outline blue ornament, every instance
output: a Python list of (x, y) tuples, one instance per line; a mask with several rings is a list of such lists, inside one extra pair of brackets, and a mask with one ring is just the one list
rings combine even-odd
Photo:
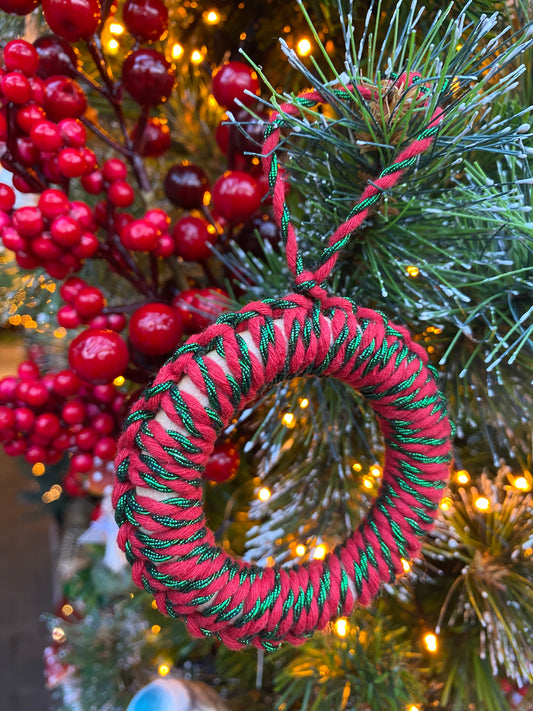
[(226, 706), (215, 691), (204, 683), (200, 682), (167, 678), (159, 678), (141, 689), (132, 699), (126, 711), (228, 711)]

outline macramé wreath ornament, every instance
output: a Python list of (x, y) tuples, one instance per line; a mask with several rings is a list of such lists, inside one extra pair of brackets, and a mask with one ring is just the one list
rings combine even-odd
[[(392, 582), (403, 569), (401, 558), (410, 559), (420, 550), (422, 536), (431, 527), (448, 477), (451, 454), (451, 427), (435, 370), (429, 365), (425, 350), (413, 341), (405, 328), (390, 323), (384, 315), (328, 293), (324, 285), (341, 250), (383, 191), (393, 186), (431, 144), (443, 114), (438, 109), (430, 123), (364, 191), (347, 220), (333, 233), (315, 271), (305, 270), (285, 200), (287, 184), (275, 153), (284, 119), (275, 111), (266, 132), (262, 157), (273, 197), (273, 207), (286, 247), (288, 265), (295, 279), (294, 294), (252, 303), (235, 313), (224, 314), (203, 332), (192, 337), (175, 352), (131, 410), (119, 443), (113, 500), (120, 529), (118, 540), (132, 565), (134, 582), (154, 595), (158, 608), (165, 614), (183, 619), (193, 637), (214, 635), (232, 650), (251, 644), (271, 652), (284, 641), (297, 645), (337, 617), (350, 615), (356, 603), (366, 605), (377, 595), (381, 582)], [(281, 380), (307, 375), (334, 377), (358, 391), (370, 403), (378, 419), (386, 450), (382, 485), (362, 524), (323, 559), (299, 566), (265, 568), (236, 559), (216, 545), (213, 532), (207, 527), (203, 509), (202, 473), (219, 433), (252, 401)], [(310, 90), (280, 110), (293, 115), (324, 100), (318, 92)], [(362, 85), (358, 89), (365, 99), (374, 98), (376, 90)], [(397, 85), (411, 89), (412, 82), (400, 77)], [(337, 96), (349, 100), (349, 91), (338, 89)]]

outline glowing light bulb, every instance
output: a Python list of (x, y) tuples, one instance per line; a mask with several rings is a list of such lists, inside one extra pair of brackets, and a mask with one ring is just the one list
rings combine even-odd
[(311, 43), (308, 38), (303, 38), (298, 41), (296, 49), (297, 49), (297, 53), (301, 56), (306, 56), (310, 54), (311, 50)]
[(184, 50), (183, 46), (178, 43), (175, 43), (172, 48), (171, 52), (172, 56), (174, 59), (178, 59), (183, 55), (184, 51)]
[(457, 482), (462, 484), (466, 484), (470, 481), (470, 477), (469, 473), (465, 470), (459, 470), (458, 472), (457, 470), (455, 477)]
[(112, 22), (109, 27), (111, 34), (118, 35), (122, 35), (124, 32), (124, 28), (120, 23), (116, 22)]
[(308, 407), (309, 403), (309, 400), (306, 398), (304, 398), (299, 402), (300, 408), (304, 409)]
[(306, 550), (306, 548), (303, 544), (299, 544), (298, 546), (297, 544), (295, 551), (297, 556), (301, 557), (305, 554)]
[(530, 486), (525, 476), (521, 476), (516, 478), (514, 482), (514, 486), (518, 489), (522, 491), (529, 491), (531, 487)]
[(205, 13), (204, 18), (205, 16), (205, 21), (209, 24), (216, 24), (220, 21), (220, 17), (219, 13), (215, 10), (214, 9)]
[(490, 502), (488, 498), (484, 497), (478, 497), (474, 502), (475, 507), (479, 510), (479, 511), (484, 512), (488, 511), (490, 507)]
[(435, 634), (431, 633), (427, 633), (424, 637), (424, 642), (426, 647), (429, 651), (433, 653), (437, 651), (438, 644), (437, 643), (437, 638)]
[(335, 623), (335, 630), (338, 636), (345, 637), (347, 633), (349, 628), (347, 620), (344, 618), (338, 618)]
[(450, 509), (452, 505), (452, 501), (449, 497), (445, 497), (441, 502), (439, 506), (440, 506), (441, 510), (446, 511)]
[(375, 465), (371, 467), (369, 471), (372, 476), (377, 478), (381, 476), (382, 472), (381, 466)]
[(321, 544), (316, 547), (313, 555), (314, 559), (319, 560), (320, 560), (324, 559), (327, 553), (327, 549), (325, 545)]
[(414, 277), (418, 276), (419, 272), (419, 268), (413, 265), (411, 265), (406, 268), (406, 271), (409, 277)]
[(56, 642), (61, 643), (65, 641), (66, 639), (66, 635), (64, 631), (61, 627), (54, 627), (52, 630), (52, 639)]
[(258, 494), (258, 498), (262, 501), (266, 501), (271, 497), (271, 493), (269, 489), (267, 487), (263, 487), (259, 490)]
[(61, 609), (62, 613), (66, 616), (70, 616), (73, 612), (73, 607), (69, 604), (67, 603), (63, 605)]
[(410, 562), (403, 558), (401, 558), (401, 560), (402, 566), (405, 572), (409, 572), (411, 568)]
[(151, 632), (154, 634), (159, 634), (161, 630), (161, 628), (159, 625), (155, 624), (151, 626)]
[(113, 38), (109, 40), (107, 44), (107, 48), (110, 53), (117, 53), (119, 48), (119, 44), (117, 40)]
[(368, 489), (372, 489), (374, 485), (374, 484), (373, 480), (369, 477), (365, 477), (363, 480), (363, 484), (364, 488)]
[(163, 677), (169, 674), (170, 670), (170, 668), (168, 664), (163, 663), (159, 665), (158, 670), (159, 675)]
[(63, 338), (66, 336), (67, 332), (65, 328), (63, 327), (57, 327), (59, 328), (55, 329), (53, 333), (54, 337), (59, 338)]
[(204, 57), (203, 57), (202, 53), (198, 50), (194, 50), (191, 55), (191, 62), (195, 64), (202, 62)]
[(355, 462), (352, 466), (352, 468), (355, 472), (359, 472), (362, 470), (362, 466), (359, 462)]
[(45, 470), (45, 466), (42, 462), (38, 462), (34, 464), (32, 468), (32, 472), (34, 476), (40, 476), (44, 474)]
[(294, 425), (295, 418), (294, 414), (289, 412), (290, 413), (285, 413), (282, 418), (282, 422), (285, 426), (290, 427)]
[(124, 384), (125, 380), (124, 376), (120, 376), (122, 375), (118, 376), (113, 380), (113, 384), (116, 386), (120, 386)]
[(416, 705), (412, 705), (408, 707), (407, 711), (420, 711), (419, 707), (415, 706)]

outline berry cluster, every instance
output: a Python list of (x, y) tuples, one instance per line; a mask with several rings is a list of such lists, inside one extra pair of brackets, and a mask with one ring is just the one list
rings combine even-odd
[(125, 403), (125, 396), (114, 384), (94, 385), (84, 382), (70, 369), (42, 374), (35, 361), (30, 360), (20, 363), (17, 376), (7, 376), (0, 381), (0, 441), (9, 456), (22, 456), (32, 465), (38, 463), (50, 464), (58, 462), (67, 452), (71, 454), (67, 475), (67, 483), (74, 479), (81, 485), (85, 476), (96, 467), (105, 468), (107, 463), (112, 461), (116, 450), (115, 437), (118, 431)]

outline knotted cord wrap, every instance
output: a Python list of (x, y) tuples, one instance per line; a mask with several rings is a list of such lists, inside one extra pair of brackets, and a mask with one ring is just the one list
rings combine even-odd
[[(236, 313), (226, 313), (203, 332), (190, 338), (167, 362), (130, 411), (119, 444), (113, 500), (120, 529), (118, 540), (132, 565), (135, 584), (153, 594), (162, 613), (183, 619), (193, 637), (213, 635), (233, 650), (251, 644), (272, 652), (283, 640), (297, 645), (337, 617), (349, 615), (356, 603), (367, 605), (377, 594), (381, 585), (403, 572), (402, 558), (411, 559), (420, 549), (422, 536), (431, 527), (446, 483), (451, 457), (451, 427), (443, 398), (437, 386), (437, 373), (428, 363), (427, 355), (403, 327), (392, 325), (382, 313), (358, 306), (349, 299), (328, 295), (323, 284), (352, 225), (362, 221), (377, 193), (367, 187), (347, 223), (334, 233), (316, 270), (305, 271), (285, 205), (285, 184), (273, 153), (280, 125), (275, 113), (265, 144), (265, 163), (274, 193), (274, 210), (285, 230), (288, 261), (297, 283), (296, 292), (282, 298), (253, 302)], [(382, 485), (361, 526), (323, 559), (291, 567), (262, 567), (236, 559), (216, 544), (213, 532), (208, 528), (203, 509), (203, 484), (201, 475), (219, 434), (245, 407), (283, 379), (307, 375), (336, 378), (358, 391), (376, 412), (386, 450)], [(389, 187), (406, 169), (395, 164), (374, 182)], [(402, 166), (430, 144), (418, 136), (416, 149), (397, 156)], [(317, 101), (316, 91), (299, 98)]]

